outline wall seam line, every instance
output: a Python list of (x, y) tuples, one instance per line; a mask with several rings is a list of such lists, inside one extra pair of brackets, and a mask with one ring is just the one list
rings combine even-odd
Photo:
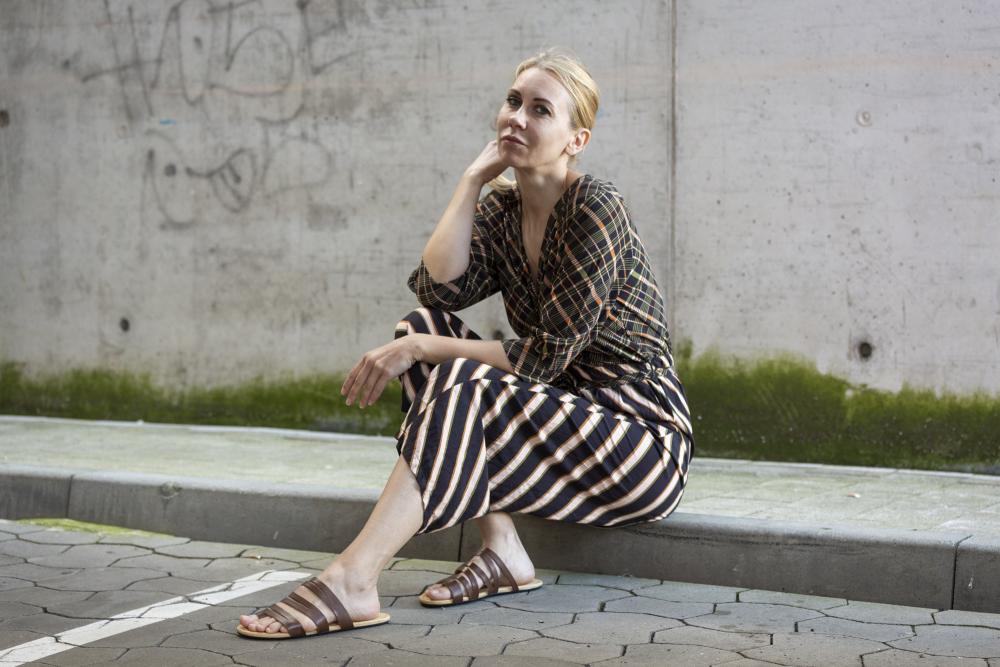
[(951, 593), (949, 609), (955, 609), (955, 605), (957, 581), (957, 563), (960, 545), (965, 541), (971, 539), (975, 535), (969, 535), (955, 542), (953, 553), (953, 563), (951, 583)]
[(676, 319), (677, 270), (676, 265), (676, 172), (677, 116), (676, 106), (677, 84), (677, 0), (669, 0), (670, 6), (671, 60), (670, 65), (670, 143), (668, 157), (669, 162), (668, 209), (670, 236), (668, 277), (669, 283), (667, 296), (669, 300), (668, 308), (669, 325), (675, 348), (677, 330)]
[(65, 503), (64, 514), (64, 519), (70, 519), (70, 513), (72, 493), (76, 475), (75, 474), (70, 474)]

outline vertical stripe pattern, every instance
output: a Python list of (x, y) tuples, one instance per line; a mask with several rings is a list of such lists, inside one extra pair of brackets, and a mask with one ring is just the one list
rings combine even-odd
[[(544, 518), (607, 527), (664, 519), (677, 507), (685, 486), (692, 449), (689, 414), (681, 385), (669, 366), (653, 376), (609, 387), (579, 388), (572, 392), (546, 384), (527, 381), (490, 365), (459, 357), (436, 365), (417, 363), (401, 376), (404, 418), (397, 436), (397, 450), (407, 462), (420, 487), (424, 518), (419, 533), (437, 531), (493, 511), (530, 514)], [(405, 317), (396, 327), (395, 337), (418, 333), (480, 339), (459, 317), (442, 310), (421, 307)]]

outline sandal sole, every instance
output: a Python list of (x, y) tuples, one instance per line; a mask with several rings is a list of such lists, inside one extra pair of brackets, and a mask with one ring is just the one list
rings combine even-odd
[(537, 589), (543, 585), (542, 580), (534, 579), (533, 581), (523, 585), (520, 585), (516, 591), (510, 586), (500, 587), (496, 593), (490, 594), (487, 589), (480, 589), (478, 597), (472, 599), (457, 601), (453, 598), (447, 599), (435, 599), (426, 596), (426, 593), (421, 593), (418, 599), (421, 604), (426, 607), (435, 607), (459, 605), (477, 601), (489, 597), (493, 597), (499, 595), (524, 592)]
[[(346, 630), (336, 625), (331, 626), (329, 630), (323, 632), (315, 631), (310, 633), (306, 633), (303, 637), (294, 637), (287, 633), (271, 633), (254, 631), (250, 630), (241, 624), (236, 625), (236, 632), (242, 636), (256, 639), (273, 640), (291, 639), (302, 638), (346, 631)], [(380, 612), (378, 616), (373, 619), (362, 621), (356, 621), (351, 629), (361, 628), (384, 624), (390, 620), (390, 616), (384, 612)]]

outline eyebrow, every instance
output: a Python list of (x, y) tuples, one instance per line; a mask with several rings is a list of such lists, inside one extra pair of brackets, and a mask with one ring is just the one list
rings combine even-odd
[[(554, 106), (552, 102), (544, 98), (536, 97), (533, 101), (538, 101), (546, 103), (550, 105), (550, 106)], [(514, 88), (508, 90), (508, 94), (512, 93), (516, 93), (517, 95), (521, 96), (521, 92)]]

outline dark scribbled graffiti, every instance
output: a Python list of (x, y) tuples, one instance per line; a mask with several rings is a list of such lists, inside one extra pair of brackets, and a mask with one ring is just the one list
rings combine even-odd
[(262, 0), (181, 0), (171, 5), (119, 0), (103, 0), (107, 66), (82, 74), (83, 82), (112, 79), (117, 87), (128, 128), (125, 134), (142, 138), (144, 198), (163, 216), (165, 228), (185, 228), (218, 212), (241, 213), (256, 200), (294, 189), (322, 185), (332, 174), (334, 155), (319, 139), (311, 118), (303, 113), (314, 78), (356, 52), (338, 50), (336, 38), (349, 20), (363, 19), (365, 8), (340, 2), (317, 11), (308, 0), (289, 0), (287, 12), (264, 11)]

